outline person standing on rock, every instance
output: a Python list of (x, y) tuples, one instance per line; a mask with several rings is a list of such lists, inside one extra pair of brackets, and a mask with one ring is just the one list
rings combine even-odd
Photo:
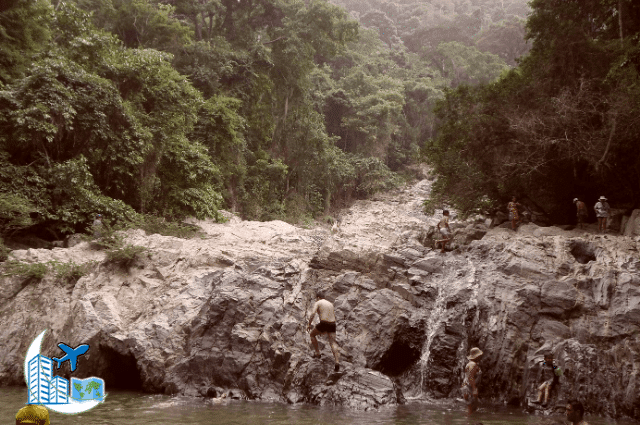
[(573, 425), (590, 425), (585, 421), (583, 419), (584, 413), (584, 409), (583, 404), (576, 400), (569, 400), (566, 409), (566, 416), (568, 421)]
[(478, 390), (477, 386), (481, 377), (481, 371), (478, 363), (483, 353), (479, 348), (475, 347), (471, 349), (469, 356), (466, 358), (470, 361), (466, 366), (464, 372), (464, 380), (462, 386), (462, 394), (468, 409), (468, 415), (472, 414), (477, 408), (479, 403), (478, 396)]
[[(318, 342), (315, 336), (322, 335), (326, 335), (335, 359), (335, 372), (339, 372), (339, 348), (336, 342), (336, 322), (333, 304), (324, 298), (324, 296), (321, 292), (317, 292), (317, 301), (316, 301), (311, 312), (307, 329), (310, 333), (311, 341), (316, 352), (313, 358), (320, 358), (320, 352)], [(317, 313), (321, 321), (312, 329), (312, 323)]]
[(102, 222), (102, 216), (101, 214), (97, 214), (95, 220), (94, 219), (92, 226), (93, 232), (93, 236), (96, 240), (102, 236), (103, 223)]
[(581, 201), (577, 198), (576, 197), (573, 201), (576, 206), (577, 210), (577, 222), (578, 226), (582, 229), (584, 229), (584, 226), (588, 218), (588, 211), (585, 203)]
[(598, 228), (599, 232), (607, 233), (607, 219), (609, 216), (610, 210), (610, 206), (606, 201), (608, 200), (602, 195), (597, 202), (594, 207), (595, 212), (598, 219)]
[(518, 207), (523, 205), (517, 202), (516, 196), (512, 196), (512, 201), (508, 203), (507, 208), (507, 209), (509, 213), (509, 220), (511, 221), (512, 225), (512, 230), (514, 230), (515, 231), (519, 222), (519, 216)]
[[(550, 353), (545, 353), (544, 360), (542, 365), (543, 369), (543, 376), (544, 382), (538, 387), (537, 399), (533, 403), (539, 404), (542, 403), (542, 406), (546, 406), (548, 403), (550, 393), (555, 386), (559, 383), (559, 379), (562, 375), (562, 371), (554, 362), (554, 356)], [(544, 394), (544, 401), (542, 399)]]
[(445, 251), (445, 246), (451, 239), (451, 230), (449, 226), (449, 218), (450, 214), (448, 210), (443, 210), (443, 218), (438, 222), (437, 227), (443, 238), (444, 239), (436, 240), (435, 245), (436, 250), (440, 242), (442, 246), (441, 252), (444, 253)]

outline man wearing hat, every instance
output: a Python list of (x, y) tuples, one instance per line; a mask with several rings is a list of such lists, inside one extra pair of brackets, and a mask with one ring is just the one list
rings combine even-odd
[(29, 404), (18, 411), (16, 415), (16, 425), (28, 424), (45, 425), (50, 425), (49, 414), (48, 410), (44, 406), (32, 404)]
[(479, 382), (481, 375), (481, 371), (479, 365), (477, 364), (483, 353), (479, 348), (475, 347), (471, 349), (469, 356), (467, 356), (469, 362), (466, 366), (464, 372), (464, 380), (462, 386), (462, 394), (468, 409), (468, 414), (470, 414), (477, 409), (478, 403), (478, 392), (477, 385)]
[(606, 201), (608, 200), (602, 195), (597, 202), (594, 207), (595, 212), (598, 219), (598, 230), (601, 232), (606, 233), (607, 229), (607, 220), (610, 210), (610, 206)]
[(580, 202), (578, 198), (574, 198), (573, 203), (576, 205), (577, 209), (577, 223), (580, 228), (583, 229), (587, 219), (588, 219), (588, 211), (585, 203), (581, 201)]

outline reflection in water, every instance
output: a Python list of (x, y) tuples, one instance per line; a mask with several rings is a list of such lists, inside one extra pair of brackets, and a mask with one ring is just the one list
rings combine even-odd
[[(471, 425), (481, 422), (485, 425), (525, 425), (549, 424), (552, 418), (542, 418), (522, 413), (519, 409), (500, 409), (498, 413), (492, 409), (484, 408), (470, 418), (466, 417), (464, 405), (460, 403), (435, 406), (416, 403), (369, 412), (362, 412), (336, 408), (301, 405), (293, 406), (284, 404), (212, 399), (197, 399), (144, 394), (133, 392), (109, 391), (105, 402), (89, 412), (77, 415), (66, 415), (50, 412), (52, 425), (188, 425), (246, 425), (262, 424), (269, 425), (298, 424), (303, 425), (368, 425), (387, 424), (407, 425), (428, 424), (451, 425)], [(11, 424), (15, 422), (15, 414), (27, 401), (27, 388), (0, 388), (0, 424)], [(631, 422), (615, 421), (598, 418), (586, 417), (591, 425), (631, 425)], [(562, 420), (562, 416), (553, 419)]]

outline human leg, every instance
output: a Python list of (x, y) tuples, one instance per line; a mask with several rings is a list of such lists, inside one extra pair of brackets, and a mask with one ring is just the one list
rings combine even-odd
[(317, 335), (322, 334), (315, 328), (311, 331), (310, 335), (311, 341), (314, 348), (317, 356), (320, 356), (320, 352), (318, 342), (316, 338)]
[(543, 394), (547, 384), (547, 382), (545, 381), (538, 387), (537, 396), (535, 403), (541, 403), (542, 401)]
[(335, 332), (328, 332), (328, 337), (331, 349), (333, 353), (336, 365), (339, 365), (339, 346), (337, 345)]
[(607, 231), (607, 217), (603, 217), (603, 230), (605, 234)]
[(551, 386), (549, 382), (544, 383), (546, 384), (544, 390), (544, 399), (542, 405), (545, 406), (547, 405), (549, 398), (550, 390)]

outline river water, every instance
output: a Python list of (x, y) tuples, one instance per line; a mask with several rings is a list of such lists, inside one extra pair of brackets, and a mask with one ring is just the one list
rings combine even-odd
[[(415, 402), (401, 406), (382, 408), (376, 411), (364, 412), (335, 408), (300, 405), (293, 406), (284, 404), (228, 400), (208, 400), (120, 391), (109, 391), (105, 402), (88, 412), (77, 415), (66, 415), (50, 412), (52, 425), (187, 425), (237, 424), (248, 425), (258, 424), (273, 425), (295, 424), (308, 425), (371, 425), (386, 424), (405, 425), (432, 424), (455, 425), (471, 425), (481, 422), (485, 425), (535, 425), (543, 423), (549, 424), (549, 418), (525, 414), (514, 408), (482, 408), (470, 418), (465, 415), (463, 404), (427, 405)], [(27, 388), (0, 388), (0, 424), (15, 424), (15, 413), (25, 404), (27, 397)], [(638, 425), (630, 421), (616, 421), (595, 417), (586, 417), (590, 425)], [(552, 419), (563, 419), (559, 416)]]

